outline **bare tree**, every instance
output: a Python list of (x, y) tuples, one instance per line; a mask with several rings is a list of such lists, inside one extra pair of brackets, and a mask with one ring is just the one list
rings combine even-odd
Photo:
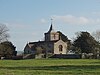
[(100, 42), (100, 30), (96, 30), (98, 31), (93, 32), (93, 35), (95, 39), (99, 42)]
[(7, 41), (9, 37), (9, 33), (8, 32), (9, 30), (5, 24), (1, 24), (0, 22), (0, 42)]

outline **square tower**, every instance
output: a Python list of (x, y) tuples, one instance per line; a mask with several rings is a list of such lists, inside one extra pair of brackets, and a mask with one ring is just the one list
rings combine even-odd
[(55, 32), (52, 26), (52, 23), (48, 32), (44, 34), (45, 36), (45, 41), (52, 41), (59, 40), (59, 33)]

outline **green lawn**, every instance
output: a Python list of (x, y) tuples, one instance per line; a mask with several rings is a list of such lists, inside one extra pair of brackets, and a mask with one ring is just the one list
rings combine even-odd
[(100, 60), (88, 59), (33, 59), (29, 60), (0, 60), (0, 75), (100, 75)]

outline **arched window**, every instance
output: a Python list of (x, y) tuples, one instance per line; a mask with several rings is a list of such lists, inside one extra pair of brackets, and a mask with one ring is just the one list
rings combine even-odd
[(63, 46), (61, 45), (59, 45), (59, 50), (60, 52), (63, 51)]
[(56, 34), (54, 34), (54, 39), (56, 39)]

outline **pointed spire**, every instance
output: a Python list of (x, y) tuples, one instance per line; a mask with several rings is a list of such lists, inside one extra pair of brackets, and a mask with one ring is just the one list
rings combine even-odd
[(50, 32), (53, 28), (52, 27), (52, 23), (49, 30)]
[(52, 21), (54, 19), (51, 19), (51, 24), (50, 28), (48, 32), (51, 32), (53, 30)]
[(51, 25), (50, 30), (53, 30), (52, 22), (53, 20), (51, 17)]

